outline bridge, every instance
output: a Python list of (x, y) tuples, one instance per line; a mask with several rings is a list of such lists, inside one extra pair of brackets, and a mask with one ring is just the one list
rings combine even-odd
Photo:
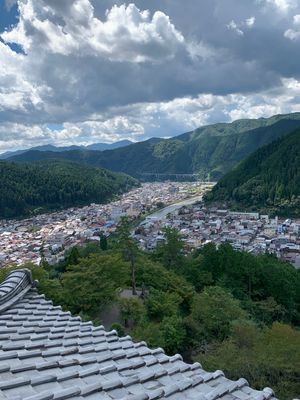
[(162, 180), (178, 180), (182, 181), (186, 179), (189, 180), (194, 180), (201, 183), (211, 185), (215, 184), (215, 182), (210, 181), (210, 177), (208, 174), (207, 179), (203, 180), (203, 176), (198, 175), (200, 174), (177, 173), (167, 173), (145, 172), (140, 172), (142, 173), (138, 173), (138, 176), (142, 178), (140, 179)]

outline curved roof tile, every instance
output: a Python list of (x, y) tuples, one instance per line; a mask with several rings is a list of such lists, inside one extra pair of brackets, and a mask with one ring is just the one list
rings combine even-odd
[(262, 391), (252, 390), (245, 379), (234, 381), (227, 379), (221, 370), (210, 373), (204, 371), (199, 363), (186, 364), (180, 355), (168, 357), (162, 349), (149, 349), (145, 342), (134, 343), (129, 336), (118, 337), (116, 331), (106, 332), (102, 326), (96, 327), (90, 322), (84, 322), (46, 300), (45, 296), (37, 294), (30, 270), (25, 269), (12, 272), (0, 286), (0, 399), (21, 400), (61, 400), (65, 399), (110, 400), (118, 399), (135, 400), (151, 400), (165, 398), (172, 400), (258, 400), (275, 399), (273, 391), (267, 388)]

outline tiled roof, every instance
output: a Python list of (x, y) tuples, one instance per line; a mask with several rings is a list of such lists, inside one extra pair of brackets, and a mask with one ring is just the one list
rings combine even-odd
[(23, 400), (42, 400), (85, 399), (110, 400), (115, 399), (142, 400), (166, 398), (173, 400), (251, 400), (275, 399), (272, 390), (267, 388), (262, 391), (256, 391), (250, 388), (246, 380), (233, 381), (226, 379), (221, 371), (211, 373), (204, 371), (199, 363), (190, 365), (183, 362), (181, 355), (167, 356), (162, 349), (149, 349), (144, 342), (134, 343), (129, 336), (119, 338), (115, 331), (106, 332), (102, 326), (96, 327), (90, 322), (82, 322), (79, 317), (74, 317), (37, 293), (29, 270), (24, 269), (12, 272), (0, 287), (0, 399)]

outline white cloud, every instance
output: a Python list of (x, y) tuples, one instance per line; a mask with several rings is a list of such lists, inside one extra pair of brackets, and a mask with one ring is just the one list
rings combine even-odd
[(227, 25), (227, 27), (228, 29), (233, 31), (237, 33), (238, 35), (243, 36), (244, 34), (244, 32), (240, 29), (238, 24), (233, 20)]
[[(0, 42), (0, 149), (21, 148), (50, 142), (61, 145), (90, 143), (100, 141), (109, 142), (123, 138), (138, 140), (154, 136), (171, 136), (207, 123), (230, 120), (240, 117), (268, 115), (278, 112), (300, 109), (299, 90), (294, 87), (300, 78), (296, 48), (282, 37), (288, 27), (293, 30), (285, 36), (296, 39), (300, 30), (300, 9), (294, 6), (300, 1), (260, 0), (227, 0), (231, 5), (230, 10), (223, 0), (189, 0), (188, 10), (183, 0), (136, 1), (136, 5), (109, 0), (18, 0), (20, 20), (10, 31), (2, 33), (2, 38), (8, 42), (15, 42), (24, 46), (25, 54), (18, 54), (4, 43)], [(296, 77), (287, 90), (287, 82), (281, 77)], [(48, 129), (57, 125), (62, 129)], [(293, 22), (287, 25), (294, 15)]]
[(298, 4), (297, 1), (299, 0), (259, 0), (260, 2), (264, 2), (274, 7), (280, 12), (285, 14), (291, 10), (296, 8)]
[(24, 55), (15, 53), (7, 46), (0, 42), (0, 61), (1, 59), (0, 68), (0, 111), (19, 110), (23, 112), (30, 111), (32, 107), (40, 110), (42, 106), (42, 102), (41, 98), (42, 92), (47, 90), (45, 86), (40, 86), (40, 87), (29, 81), (25, 70), (27, 61)]
[(240, 23), (236, 23), (233, 19), (228, 25), (226, 25), (228, 29), (234, 31), (237, 35), (242, 36), (244, 35), (244, 29), (250, 29), (254, 26), (256, 19), (255, 17), (251, 17)]
[(246, 19), (245, 23), (247, 27), (248, 26), (250, 28), (252, 28), (254, 26), (256, 19), (255, 17), (251, 17), (247, 19)]
[(61, 128), (51, 129), (46, 124), (38, 125), (27, 125), (19, 123), (5, 123), (0, 125), (0, 153), (12, 149), (20, 149), (32, 147), (37, 145), (54, 144), (61, 146), (78, 145), (84, 145), (99, 142), (109, 143), (124, 139), (129, 139), (133, 141), (138, 140), (140, 136), (144, 134), (144, 127), (133, 118), (125, 116), (118, 116), (110, 118), (106, 118), (98, 116), (99, 120), (92, 120), (75, 123), (71, 123), (67, 122), (63, 124)]
[(1, 35), (3, 40), (7, 43), (15, 42), (22, 46), (26, 53), (35, 52), (49, 52), (66, 56), (73, 54), (80, 56), (103, 56), (111, 60), (135, 62), (157, 61), (161, 62), (166, 59), (172, 58), (177, 51), (185, 45), (184, 37), (171, 22), (169, 16), (157, 10), (151, 17), (149, 10), (141, 11), (134, 4), (115, 6), (108, 10), (104, 22), (95, 17), (93, 6), (89, 0), (63, 0), (67, 3), (63, 6), (57, 1), (50, 2), (46, 0), (19, 0), (20, 18), (19, 24), (10, 31), (5, 32)]
[[(15, 148), (27, 148), (32, 146), (50, 143), (63, 146), (74, 144), (83, 145), (99, 142), (113, 142), (125, 138), (134, 141), (141, 140), (159, 132), (161, 137), (170, 137), (188, 130), (192, 130), (201, 126), (222, 121), (231, 122), (237, 119), (266, 117), (282, 113), (296, 112), (300, 110), (300, 80), (290, 79), (283, 79), (281, 87), (276, 88), (259, 93), (246, 95), (238, 93), (220, 96), (215, 96), (211, 94), (204, 94), (194, 97), (185, 97), (166, 102), (136, 104), (129, 106), (111, 109), (104, 114), (94, 114), (90, 120), (79, 122), (67, 122), (63, 124), (61, 129), (51, 129), (46, 125), (31, 125), (6, 123), (0, 126), (0, 152)], [(11, 132), (8, 138), (7, 132)]]
[[(194, 129), (202, 125), (223, 121), (224, 122), (231, 122), (237, 119), (248, 118), (252, 118), (269, 117), (276, 114), (295, 112), (300, 111), (300, 80), (292, 79), (282, 79), (282, 86), (258, 93), (244, 95), (239, 93), (220, 96), (216, 96), (209, 94), (203, 94), (193, 98), (189, 97), (181, 98), (167, 102), (136, 106), (135, 111), (144, 122), (146, 128), (151, 123), (159, 122), (162, 126), (168, 120), (167, 126), (171, 122), (181, 126), (182, 131), (187, 130)], [(171, 137), (173, 132), (165, 132), (170, 134)]]
[(293, 24), (294, 28), (293, 29), (289, 29), (285, 31), (284, 36), (289, 39), (293, 41), (298, 39), (300, 36), (300, 14), (298, 14), (293, 17)]

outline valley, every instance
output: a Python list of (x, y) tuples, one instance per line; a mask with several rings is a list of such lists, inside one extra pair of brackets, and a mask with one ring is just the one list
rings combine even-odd
[(183, 174), (196, 174), (199, 180), (217, 181), (246, 157), (259, 148), (287, 134), (300, 127), (300, 112), (283, 115), (278, 115), (268, 118), (238, 120), (231, 123), (223, 123), (208, 125), (169, 139), (153, 138), (116, 149), (103, 151), (80, 150), (58, 151), (60, 152), (31, 150), (22, 154), (11, 157), (8, 160), (20, 163), (28, 162), (33, 163), (43, 160), (67, 160), (91, 166), (104, 168), (117, 172), (123, 172), (140, 180), (155, 179), (157, 174)]
[(122, 195), (117, 200), (104, 204), (93, 204), (78, 208), (69, 208), (63, 211), (38, 215), (34, 217), (21, 220), (0, 220), (0, 266), (4, 267), (11, 264), (20, 265), (30, 261), (38, 266), (43, 260), (52, 265), (58, 263), (63, 260), (67, 251), (75, 246), (83, 246), (90, 242), (99, 245), (101, 235), (109, 236), (115, 232), (122, 216), (126, 216), (133, 220), (141, 217), (169, 204), (181, 202), (188, 203), (208, 189), (207, 185), (192, 183), (179, 183), (168, 182), (164, 183), (145, 184)]

